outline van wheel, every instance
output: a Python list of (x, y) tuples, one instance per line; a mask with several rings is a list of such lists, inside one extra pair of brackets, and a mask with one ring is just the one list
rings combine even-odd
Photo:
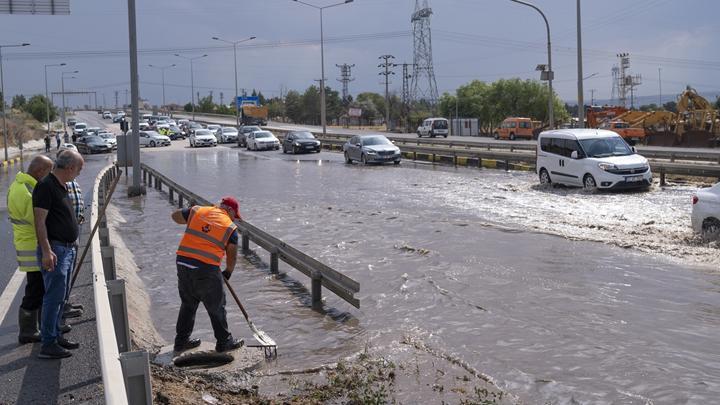
[(549, 174), (546, 169), (541, 169), (540, 173), (539, 174), (539, 180), (541, 185), (546, 186), (551, 184), (552, 183)]
[(511, 140), (515, 140), (515, 135), (514, 133), (510, 133), (509, 138)]
[(421, 138), (422, 136), (421, 132), (419, 130), (417, 133), (418, 138)]
[(446, 134), (445, 133), (444, 138), (447, 138), (449, 136)]
[(361, 156), (361, 160), (362, 164), (366, 165), (368, 164), (365, 154), (362, 154)]
[(150, 147), (155, 147), (156, 145), (154, 141), (151, 141), (150, 143)]
[(598, 187), (597, 186), (596, 182), (593, 176), (587, 173), (584, 177), (583, 182), (584, 188), (587, 190), (594, 190)]
[(495, 140), (498, 140), (499, 138), (499, 133), (495, 132), (493, 136)]
[(720, 236), (720, 221), (715, 218), (708, 218), (703, 221), (701, 234), (704, 241), (710, 241), (718, 239), (718, 236)]

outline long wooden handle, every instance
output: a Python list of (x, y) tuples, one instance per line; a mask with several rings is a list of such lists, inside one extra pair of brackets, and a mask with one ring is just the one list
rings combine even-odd
[(247, 322), (248, 321), (249, 323), (249, 318), (247, 313), (240, 301), (234, 290), (229, 283), (229, 281), (223, 276), (222, 275), (223, 281), (224, 279), (225, 284), (236, 302), (241, 310)]
[(122, 170), (120, 170), (117, 177), (113, 181), (106, 197), (105, 202), (99, 214), (95, 224), (88, 239), (87, 243), (84, 248), (82, 254), (77, 262), (74, 272), (70, 287), (70, 290), (72, 290), (77, 278), (80, 269), (90, 247), (94, 236), (97, 231), (102, 220), (105, 215), (105, 213), (120, 177)]

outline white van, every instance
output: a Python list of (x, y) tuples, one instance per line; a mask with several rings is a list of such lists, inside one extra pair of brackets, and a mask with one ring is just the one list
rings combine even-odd
[(422, 124), (417, 128), (417, 133), (418, 137), (427, 136), (431, 137), (440, 136), (447, 138), (449, 133), (449, 129), (448, 120), (444, 118), (429, 118), (424, 120)]
[(634, 148), (630, 147), (621, 136), (612, 131), (596, 129), (561, 129), (542, 132), (538, 137), (537, 146), (536, 171), (542, 184), (554, 183), (593, 189), (616, 189), (649, 188), (652, 183), (652, 174), (647, 159), (636, 153)]

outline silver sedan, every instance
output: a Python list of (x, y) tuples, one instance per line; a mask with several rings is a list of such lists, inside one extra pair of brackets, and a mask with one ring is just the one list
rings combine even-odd
[(353, 137), (343, 145), (343, 150), (346, 163), (350, 164), (355, 160), (362, 162), (363, 164), (392, 162), (397, 165), (401, 162), (401, 150), (383, 135), (358, 135)]

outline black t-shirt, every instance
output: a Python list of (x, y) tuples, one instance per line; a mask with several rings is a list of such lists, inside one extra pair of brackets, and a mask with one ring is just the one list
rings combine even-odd
[[(196, 259), (184, 256), (177, 254), (177, 260), (178, 264), (182, 263), (186, 267), (190, 268), (207, 269), (217, 269), (219, 266), (214, 266)], [(236, 229), (231, 235), (228, 241), (228, 244), (238, 244), (239, 237), (238, 233)], [(191, 208), (184, 208), (181, 212), (183, 217), (187, 222)]]
[(47, 230), (48, 240), (53, 240), (68, 243), (74, 242), (78, 239), (79, 233), (79, 229), (73, 206), (64, 183), (58, 180), (54, 174), (50, 173), (38, 182), (33, 191), (32, 199), (34, 208), (40, 208), (48, 210), (48, 214), (45, 223)]

